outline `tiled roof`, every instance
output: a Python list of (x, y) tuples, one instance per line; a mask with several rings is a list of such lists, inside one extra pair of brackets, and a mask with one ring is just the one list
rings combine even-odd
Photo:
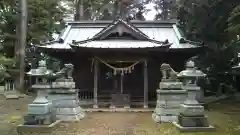
[(158, 47), (162, 46), (162, 44), (158, 44), (153, 42), (146, 41), (130, 40), (102, 40), (98, 41), (93, 41), (81, 44), (76, 45), (80, 47), (93, 48), (145, 48), (154, 47)]
[[(195, 45), (190, 42), (188, 42), (181, 36), (180, 32), (176, 26), (176, 23), (171, 22), (145, 21), (132, 21), (131, 24), (133, 25), (141, 31), (151, 39), (154, 40), (161, 41), (165, 41), (166, 39), (173, 44), (169, 47), (172, 49), (178, 49), (189, 48), (200, 47), (196, 45)], [(64, 32), (58, 39), (58, 41), (57, 41), (45, 46), (40, 46), (45, 48), (60, 49), (71, 49), (70, 45), (68, 44), (72, 44), (74, 40), (75, 41), (81, 41), (90, 39), (111, 23), (111, 21), (91, 21), (86, 22), (70, 22)], [(106, 46), (106, 43), (109, 43), (108, 47), (112, 46), (116, 46), (120, 47), (121, 43), (122, 47), (126, 46), (134, 48), (140, 48), (138, 47), (149, 45), (148, 47), (153, 46), (155, 46), (154, 43), (148, 43), (145, 45), (139, 41), (134, 41), (135, 43), (128, 41), (128, 45), (123, 45), (123, 43), (126, 44), (126, 39), (125, 41), (121, 41), (117, 40), (114, 44), (113, 41), (95, 42), (81, 45), (87, 47), (87, 45), (91, 46), (92, 47), (102, 47)], [(187, 42), (179, 42), (183, 40)], [(96, 43), (95, 45), (93, 44)]]

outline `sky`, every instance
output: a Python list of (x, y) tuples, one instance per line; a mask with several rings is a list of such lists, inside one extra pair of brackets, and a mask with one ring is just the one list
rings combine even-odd
[[(152, 3), (148, 3), (150, 4), (145, 5), (147, 10), (149, 10), (149, 11), (144, 13), (144, 16), (146, 20), (154, 20), (154, 18), (157, 13), (157, 12), (154, 8), (154, 4)], [(70, 15), (70, 18), (67, 18), (67, 20), (73, 20), (73, 15)], [(66, 3), (62, 3), (63, 6), (67, 8), (69, 8)]]
[[(145, 5), (147, 10), (150, 10), (148, 12), (144, 13), (144, 16), (146, 20), (154, 20), (154, 18), (157, 12), (154, 8), (154, 4), (152, 3), (148, 3), (150, 4)], [(70, 15), (70, 17), (65, 19), (68, 21), (72, 21), (74, 16), (75, 15)], [(66, 3), (62, 3), (62, 4), (64, 7), (69, 8)], [(55, 40), (58, 36), (58, 34), (53, 34), (53, 38), (55, 38)]]
[[(146, 20), (154, 20), (155, 16), (157, 12), (154, 8), (154, 4), (152, 3), (148, 3), (150, 4), (145, 5), (147, 10), (150, 10), (148, 12), (144, 13), (144, 16)], [(71, 20), (72, 22), (73, 18), (73, 15), (70, 15), (70, 18), (66, 18), (66, 20), (70, 21)], [(55, 40), (58, 36), (58, 34), (53, 34), (53, 38), (55, 38)], [(66, 6), (68, 5), (66, 3), (62, 3), (64, 7), (65, 6), (67, 8), (70, 8)]]
[(154, 8), (154, 4), (152, 3), (150, 3), (146, 5), (146, 9), (149, 9), (150, 11), (144, 14), (145, 19), (148, 20), (154, 20), (155, 16), (157, 13), (157, 12)]

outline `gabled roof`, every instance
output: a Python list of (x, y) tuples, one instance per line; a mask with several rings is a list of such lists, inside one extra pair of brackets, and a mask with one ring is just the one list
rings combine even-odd
[(132, 24), (125, 21), (121, 19), (118, 19), (114, 21), (106, 27), (104, 28), (94, 36), (92, 37), (95, 39), (99, 39), (97, 40), (103, 39), (103, 38), (108, 36), (109, 35), (114, 32), (116, 32), (120, 33), (120, 34), (124, 32), (129, 33), (139, 40), (147, 40), (149, 39), (147, 35), (145, 34), (140, 30), (132, 25)]
[[(56, 41), (49, 43), (44, 46), (40, 46), (38, 47), (49, 49), (55, 49), (59, 50), (60, 49), (70, 50), (73, 48), (70, 46), (74, 41), (75, 45), (77, 44), (82, 46), (80, 47), (90, 47), (87, 43), (93, 41), (98, 42), (99, 47), (101, 44), (106, 47), (104, 42), (100, 43), (96, 37), (100, 37), (104, 33), (109, 32), (116, 27), (116, 24), (121, 25), (133, 31), (133, 33), (138, 33), (138, 36), (144, 38), (148, 38), (148, 42), (157, 43), (159, 47), (166, 41), (171, 44), (170, 49), (184, 49), (202, 47), (197, 43), (193, 42), (186, 39), (184, 37), (180, 32), (176, 25), (176, 21), (141, 21), (133, 20), (128, 23), (121, 20), (113, 21), (103, 21), (100, 20), (96, 21), (83, 21), (77, 22), (75, 21), (66, 23), (68, 24), (64, 31), (59, 37)], [(136, 44), (127, 47), (134, 48), (139, 48), (140, 46)], [(94, 47), (93, 43), (90, 43), (92, 45), (93, 49)], [(116, 44), (117, 42), (113, 43)], [(117, 46), (120, 47), (122, 46)]]
[[(107, 26), (100, 31), (91, 38), (87, 40), (81, 41), (73, 41), (73, 43), (69, 45), (75, 48), (77, 47), (96, 48), (137, 48), (162, 47), (166, 48), (167, 45), (168, 47), (172, 44), (171, 43), (170, 44), (166, 38), (164, 41), (158, 41), (150, 38), (140, 30), (129, 23), (121, 19), (117, 19)], [(118, 33), (119, 37), (119, 39), (111, 40), (105, 41), (102, 39), (107, 39), (108, 36), (115, 33)], [(120, 39), (120, 37), (124, 34), (122, 33), (126, 33), (138, 40), (134, 40)], [(135, 43), (136, 41), (137, 43), (137, 44)]]

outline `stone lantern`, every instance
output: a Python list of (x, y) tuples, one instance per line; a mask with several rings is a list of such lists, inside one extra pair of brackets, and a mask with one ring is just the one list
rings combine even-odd
[(204, 78), (206, 75), (201, 71), (196, 69), (195, 65), (193, 61), (190, 61), (186, 63), (186, 69), (181, 72), (177, 75), (179, 79), (183, 82), (183, 85), (184, 89), (188, 91), (188, 97), (186, 101), (185, 100), (185, 104), (199, 104), (197, 100), (197, 95), (201, 90), (201, 89), (197, 84), (198, 79), (200, 78)]
[(201, 89), (197, 84), (198, 77), (199, 78), (207, 76), (201, 71), (196, 69), (195, 65), (193, 61), (190, 61), (186, 63), (186, 69), (178, 74), (178, 78), (182, 80), (183, 84), (183, 88), (188, 91), (188, 96), (184, 103), (180, 105), (180, 110), (178, 118), (178, 122), (173, 122), (174, 125), (182, 131), (211, 131), (215, 129), (214, 127), (210, 126), (208, 122), (206, 117), (204, 115), (204, 108), (196, 99), (197, 90), (198, 92)]
[(51, 86), (48, 81), (48, 77), (52, 72), (46, 68), (46, 62), (44, 61), (39, 61), (39, 67), (36, 69), (32, 69), (28, 72), (27, 73), (28, 76), (36, 78), (36, 82), (33, 86), (32, 84), (32, 89), (36, 90), (37, 91), (37, 95), (36, 99), (32, 103), (28, 105), (28, 115), (24, 117), (25, 121), (25, 124), (28, 125), (48, 125), (56, 121), (55, 120), (55, 119), (53, 111), (52, 103), (47, 100), (46, 95), (48, 89), (52, 87)]

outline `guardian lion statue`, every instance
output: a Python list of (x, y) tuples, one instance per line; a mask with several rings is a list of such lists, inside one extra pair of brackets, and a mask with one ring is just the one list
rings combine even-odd
[(177, 76), (178, 72), (174, 71), (171, 67), (170, 64), (164, 63), (163, 63), (160, 68), (162, 75), (162, 81), (176, 81), (177, 80)]
[(64, 64), (64, 68), (62, 68), (59, 72), (55, 73), (54, 77), (55, 75), (55, 78), (64, 79), (72, 79), (73, 65), (71, 64)]

